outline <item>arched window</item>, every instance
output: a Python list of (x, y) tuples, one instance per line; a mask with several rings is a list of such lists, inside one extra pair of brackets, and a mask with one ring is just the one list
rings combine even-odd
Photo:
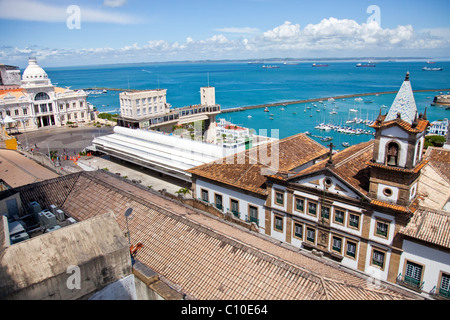
[(421, 159), (422, 149), (422, 145), (421, 141), (419, 141), (418, 146), (417, 152), (416, 155), (416, 161), (415, 159), (416, 166), (418, 164)]
[(391, 142), (390, 144), (389, 142), (387, 149), (386, 162), (388, 166), (396, 166), (398, 165), (399, 153), (399, 147), (397, 143), (393, 142)]
[(49, 100), (50, 98), (48, 94), (44, 92), (40, 92), (38, 93), (37, 93), (35, 97), (35, 101), (44, 100)]

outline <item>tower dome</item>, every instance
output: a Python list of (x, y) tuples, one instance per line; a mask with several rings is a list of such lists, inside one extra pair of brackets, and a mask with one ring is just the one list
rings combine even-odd
[(39, 66), (35, 57), (30, 57), (29, 59), (29, 63), (27, 67), (24, 71), (22, 77), (22, 82), (24, 86), (30, 85), (34, 86), (41, 85), (51, 85), (50, 81), (46, 72)]

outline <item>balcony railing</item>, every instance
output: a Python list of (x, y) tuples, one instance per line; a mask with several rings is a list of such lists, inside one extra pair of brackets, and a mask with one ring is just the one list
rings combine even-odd
[(251, 216), (247, 216), (246, 214), (246, 222), (252, 222), (256, 223), (259, 227), (259, 219)]
[(229, 210), (228, 208), (228, 212), (231, 212), (236, 218), (240, 219), (240, 214), (242, 214), (238, 211), (234, 210)]
[(221, 204), (217, 204), (216, 202), (215, 206), (217, 209), (222, 210), (223, 209), (223, 205)]
[(403, 275), (400, 273), (396, 280), (397, 284), (407, 287), (413, 290), (419, 291), (423, 291), (422, 290), (424, 283), (424, 282), (408, 276), (404, 275)]
[(442, 289), (442, 288), (437, 289), (436, 285), (431, 291), (430, 294), (433, 297), (437, 299), (442, 299), (442, 298), (446, 299), (450, 299), (450, 291)]

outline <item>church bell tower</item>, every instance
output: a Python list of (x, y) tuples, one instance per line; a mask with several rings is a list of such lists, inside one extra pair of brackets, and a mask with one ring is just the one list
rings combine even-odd
[(426, 130), (430, 124), (425, 114), (418, 114), (408, 72), (402, 85), (388, 113), (384, 115), (380, 113), (372, 127), (376, 130), (373, 157), (369, 165), (371, 169), (370, 178), (370, 187), (369, 196), (375, 199), (403, 206), (409, 206), (417, 195), (417, 183), (421, 169), (425, 164), (423, 157)]

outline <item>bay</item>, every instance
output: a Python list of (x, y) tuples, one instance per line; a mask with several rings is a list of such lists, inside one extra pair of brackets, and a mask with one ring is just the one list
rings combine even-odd
[[(449, 117), (450, 113), (445, 107), (431, 106), (434, 96), (440, 93), (439, 89), (450, 89), (450, 62), (444, 61), (429, 65), (422, 61), (398, 61), (396, 62), (377, 62), (375, 68), (356, 68), (356, 62), (327, 62), (328, 67), (316, 68), (305, 62), (295, 65), (278, 63), (279, 68), (266, 69), (260, 64), (250, 64), (243, 62), (215, 63), (175, 63), (107, 65), (83, 67), (45, 68), (54, 85), (76, 89), (82, 89), (98, 87), (146, 90), (159, 88), (167, 90), (167, 102), (174, 107), (181, 107), (200, 103), (200, 86), (214, 86), (216, 91), (216, 102), (224, 109), (257, 105), (345, 95), (398, 91), (408, 70), (413, 90), (435, 90), (428, 92), (415, 92), (416, 106), (422, 114), (427, 106), (427, 116), (430, 121), (440, 120)], [(348, 120), (355, 117), (372, 120), (376, 118), (382, 105), (390, 107), (396, 94), (365, 96), (360, 103), (353, 98), (336, 100), (334, 104), (326, 100), (315, 107), (311, 103), (291, 105), (284, 107), (271, 107), (269, 112), (258, 109), (223, 114), (219, 116), (236, 124), (253, 129), (262, 134), (266, 129), (269, 136), (284, 138), (302, 132), (309, 131), (315, 140), (325, 145), (330, 143), (321, 141), (320, 137), (331, 136), (335, 145), (341, 146), (344, 141), (354, 144), (372, 139), (371, 135), (351, 135), (314, 129), (319, 123), (329, 123), (337, 125), (345, 125)], [(108, 91), (108, 93), (95, 96), (89, 96), (88, 100), (101, 112), (119, 112), (119, 91)], [(444, 71), (422, 71), (423, 66), (442, 67)], [(354, 128), (369, 129), (362, 124), (351, 124)], [(334, 108), (337, 114), (330, 114)], [(387, 112), (388, 108), (383, 108), (382, 112)], [(358, 112), (349, 112), (353, 108)]]

